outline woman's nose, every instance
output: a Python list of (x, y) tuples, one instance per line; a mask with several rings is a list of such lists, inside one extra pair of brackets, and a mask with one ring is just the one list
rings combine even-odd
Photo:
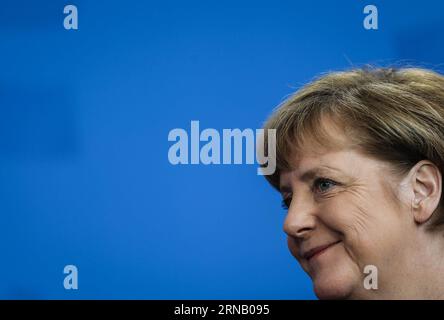
[(296, 200), (291, 204), (284, 222), (284, 232), (289, 236), (299, 238), (307, 238), (315, 228), (315, 224), (316, 220), (313, 209), (313, 206), (309, 203), (296, 202)]

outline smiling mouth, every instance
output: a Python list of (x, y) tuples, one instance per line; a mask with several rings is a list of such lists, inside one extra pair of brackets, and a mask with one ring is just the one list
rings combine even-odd
[(309, 261), (315, 257), (319, 256), (333, 246), (341, 242), (340, 240), (326, 245), (320, 246), (310, 250), (306, 253), (304, 254), (304, 258), (308, 261)]

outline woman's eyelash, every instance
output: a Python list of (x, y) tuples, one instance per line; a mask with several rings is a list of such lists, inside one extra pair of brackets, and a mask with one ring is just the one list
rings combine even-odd
[[(328, 191), (333, 187), (337, 185), (338, 185), (338, 183), (330, 179), (326, 178), (316, 178), (313, 182), (313, 187), (312, 185), (313, 192), (324, 193)], [(291, 196), (288, 196), (281, 201), (281, 207), (286, 211), (288, 211), (291, 203)]]

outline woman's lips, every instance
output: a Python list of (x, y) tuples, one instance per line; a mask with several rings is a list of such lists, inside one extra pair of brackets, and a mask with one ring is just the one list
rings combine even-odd
[(328, 244), (316, 247), (307, 251), (307, 252), (303, 254), (303, 257), (308, 261), (313, 258), (320, 255), (333, 246), (337, 244), (342, 241), (338, 240), (340, 241), (338, 241)]

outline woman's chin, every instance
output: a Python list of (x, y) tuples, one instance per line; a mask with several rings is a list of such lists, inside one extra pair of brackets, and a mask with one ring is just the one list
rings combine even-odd
[(327, 285), (329, 286), (321, 285), (317, 285), (315, 282), (314, 287), (314, 291), (319, 300), (339, 300), (348, 299), (351, 294), (352, 290), (343, 285)]
[(358, 280), (351, 274), (344, 274), (343, 272), (335, 273), (332, 271), (324, 275), (320, 274), (313, 279), (314, 292), (318, 298), (322, 300), (327, 299), (348, 299), (352, 294), (356, 286)]

